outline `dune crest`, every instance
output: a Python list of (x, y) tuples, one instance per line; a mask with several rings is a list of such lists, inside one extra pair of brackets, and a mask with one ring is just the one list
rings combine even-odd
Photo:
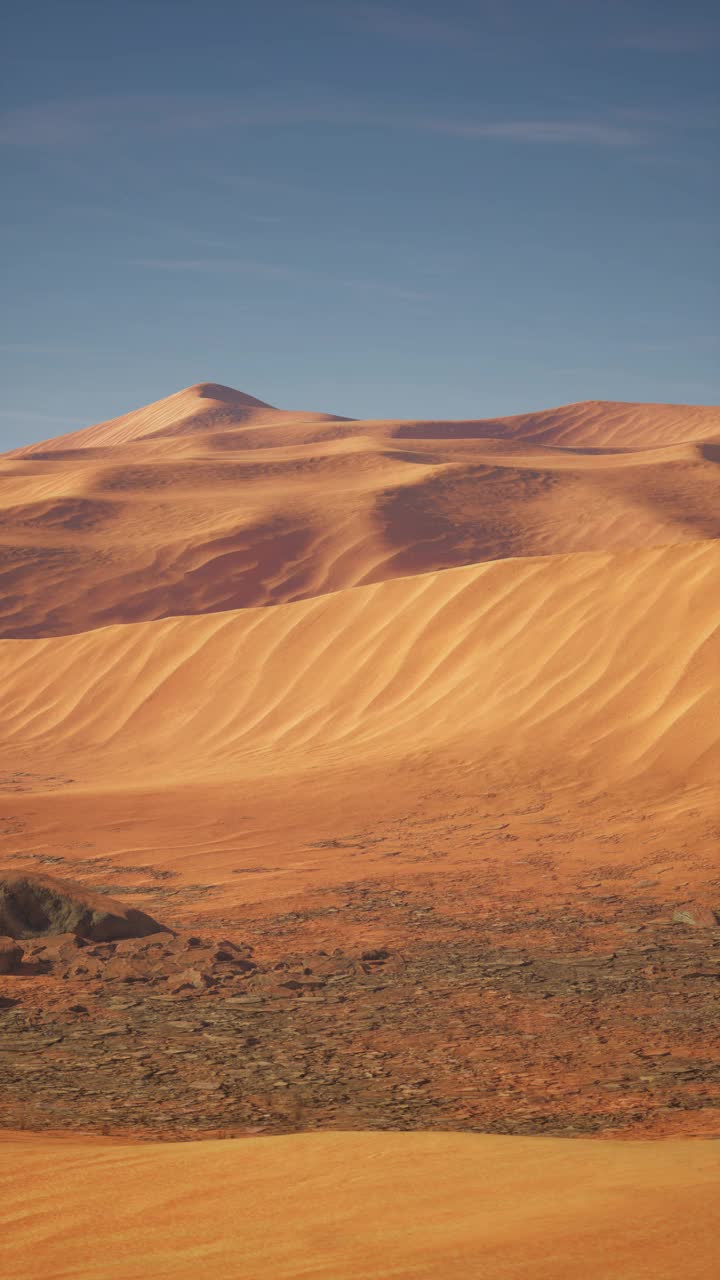
[(407, 422), (398, 424), (394, 434), (401, 438), (449, 438), (497, 437), (564, 448), (611, 449), (653, 448), (714, 438), (720, 431), (720, 411), (717, 407), (589, 400), (541, 411), (483, 420), (460, 422)]
[(59, 437), (12, 451), (10, 457), (31, 457), (53, 452), (91, 448), (114, 448), (158, 436), (181, 435), (190, 431), (207, 430), (217, 426), (262, 424), (276, 421), (283, 422), (306, 417), (333, 420), (330, 415), (303, 415), (275, 409), (260, 399), (221, 384), (202, 382), (181, 390), (161, 400), (108, 421), (80, 429)]

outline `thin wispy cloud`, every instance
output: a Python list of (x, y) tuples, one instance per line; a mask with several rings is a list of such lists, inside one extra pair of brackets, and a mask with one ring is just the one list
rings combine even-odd
[[(69, 204), (62, 206), (64, 212), (78, 219), (89, 220), (94, 223), (102, 222), (119, 223), (137, 231), (141, 234), (148, 232), (162, 235), (164, 245), (175, 239), (209, 250), (227, 250), (235, 247), (235, 242), (189, 226), (177, 223), (162, 217), (139, 213), (122, 205), (116, 206), (85, 204)], [(235, 211), (235, 216), (247, 221), (267, 221), (264, 215), (247, 214), (245, 210)], [(270, 216), (269, 220), (275, 222), (275, 218)]]
[(651, 27), (627, 32), (617, 37), (613, 42), (617, 47), (644, 52), (663, 54), (701, 54), (710, 53), (720, 47), (720, 23), (707, 24), (699, 26), (691, 24)]
[(653, 140), (650, 126), (642, 126), (615, 110), (601, 118), (576, 114), (567, 118), (523, 119), (429, 116), (409, 111), (374, 109), (342, 100), (277, 105), (221, 99), (172, 99), (129, 96), (125, 98), (90, 100), (80, 103), (42, 104), (7, 113), (0, 120), (0, 144), (18, 146), (58, 148), (78, 146), (111, 138), (121, 131), (127, 134), (196, 133), (279, 127), (296, 128), (318, 125), (335, 129), (360, 127), (444, 134), (469, 140), (529, 145), (641, 146)]
[(72, 426), (77, 425), (77, 419), (64, 416), (60, 416), (29, 410), (13, 410), (0, 410), (0, 419), (30, 424), (42, 424)]
[(552, 145), (573, 145), (582, 144), (606, 146), (637, 146), (650, 141), (649, 130), (628, 124), (580, 119), (544, 120), (526, 119), (522, 120), (477, 122), (439, 118), (418, 122), (417, 127), (461, 138), (525, 144)]
[(338, 277), (327, 273), (310, 271), (289, 265), (253, 261), (234, 258), (139, 258), (130, 260), (128, 265), (152, 271), (196, 273), (215, 275), (243, 275), (273, 281), (299, 284), (306, 288), (310, 284), (368, 294), (374, 294), (410, 302), (427, 302), (432, 297), (430, 293), (409, 288), (387, 281), (380, 281), (369, 278), (356, 278)]
[(26, 146), (72, 146), (94, 141), (121, 131), (127, 133), (206, 132), (228, 128), (280, 126), (290, 124), (300, 125), (325, 120), (331, 115), (329, 105), (298, 101), (285, 105), (232, 98), (129, 94), (81, 100), (40, 103), (9, 111), (0, 117), (0, 144)]
[(461, 47), (477, 36), (477, 31), (472, 27), (444, 17), (433, 17), (414, 11), (404, 10), (381, 4), (347, 2), (340, 5), (324, 6), (327, 13), (340, 22), (384, 37), (388, 37), (409, 43), (437, 45), (442, 44)]
[(18, 342), (0, 342), (0, 352), (13, 353), (31, 353), (35, 354), (62, 353), (66, 353), (77, 350), (78, 348), (51, 343)]
[(168, 271), (246, 274), (283, 280), (295, 280), (307, 278), (308, 273), (300, 271), (289, 266), (267, 263), (262, 263), (231, 258), (176, 258), (136, 258), (130, 260), (129, 265), (153, 270)]
[(712, 351), (720, 346), (720, 335), (714, 334), (703, 334), (699, 335), (678, 336), (669, 340), (641, 341), (632, 344), (637, 350), (662, 352), (667, 351), (687, 350), (702, 353)]
[(212, 173), (212, 180), (246, 198), (270, 200), (284, 200), (318, 194), (314, 187), (263, 176), (226, 173)]

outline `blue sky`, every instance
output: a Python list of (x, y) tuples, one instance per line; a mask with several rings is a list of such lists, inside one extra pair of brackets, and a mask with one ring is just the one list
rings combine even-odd
[(7, 448), (113, 416), (200, 380), (225, 382), (283, 407), (318, 409), (354, 416), (461, 417), (510, 413), (586, 398), (720, 403), (718, 63), (720, 23), (716, 4), (651, 0), (389, 0), (378, 4), (331, 0), (138, 0), (9, 0), (5, 12), (0, 141), (6, 195), (1, 209), (6, 304), (0, 337), (4, 392), (0, 409), (0, 443)]

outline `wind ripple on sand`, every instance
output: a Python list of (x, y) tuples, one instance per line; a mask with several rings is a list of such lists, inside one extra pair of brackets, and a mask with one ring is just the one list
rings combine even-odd
[(48, 640), (4, 641), (0, 649), (0, 671), (4, 693), (3, 736), (8, 749), (31, 746), (34, 753), (67, 751), (84, 758), (90, 774), (114, 760), (118, 774), (174, 769), (217, 773), (274, 769), (301, 756), (319, 768), (340, 749), (346, 759), (402, 755), (467, 740), (476, 759), (498, 755), (627, 777), (652, 769), (663, 774), (704, 776), (717, 767), (720, 714), (720, 547), (712, 542), (649, 550), (507, 561), (395, 580), (278, 607), (122, 626)]

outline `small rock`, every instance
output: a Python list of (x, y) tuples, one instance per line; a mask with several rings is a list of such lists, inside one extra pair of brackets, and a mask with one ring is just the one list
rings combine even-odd
[(214, 984), (214, 979), (208, 974), (198, 969), (188, 969), (172, 977), (168, 983), (169, 990), (174, 993), (178, 993), (184, 990), (203, 990)]
[(720, 925), (720, 913), (705, 903), (684, 903), (675, 910), (672, 918), (674, 923), (679, 923), (701, 928), (705, 927), (716, 928)]
[(44, 962), (54, 963), (59, 960), (69, 961), (75, 958), (75, 954), (78, 950), (87, 946), (83, 939), (72, 933), (60, 933), (38, 939), (29, 944), (28, 949), (29, 953)]
[(0, 937), (0, 974), (6, 974), (14, 972), (19, 967), (22, 962), (24, 952), (22, 947), (13, 939), (5, 936)]

